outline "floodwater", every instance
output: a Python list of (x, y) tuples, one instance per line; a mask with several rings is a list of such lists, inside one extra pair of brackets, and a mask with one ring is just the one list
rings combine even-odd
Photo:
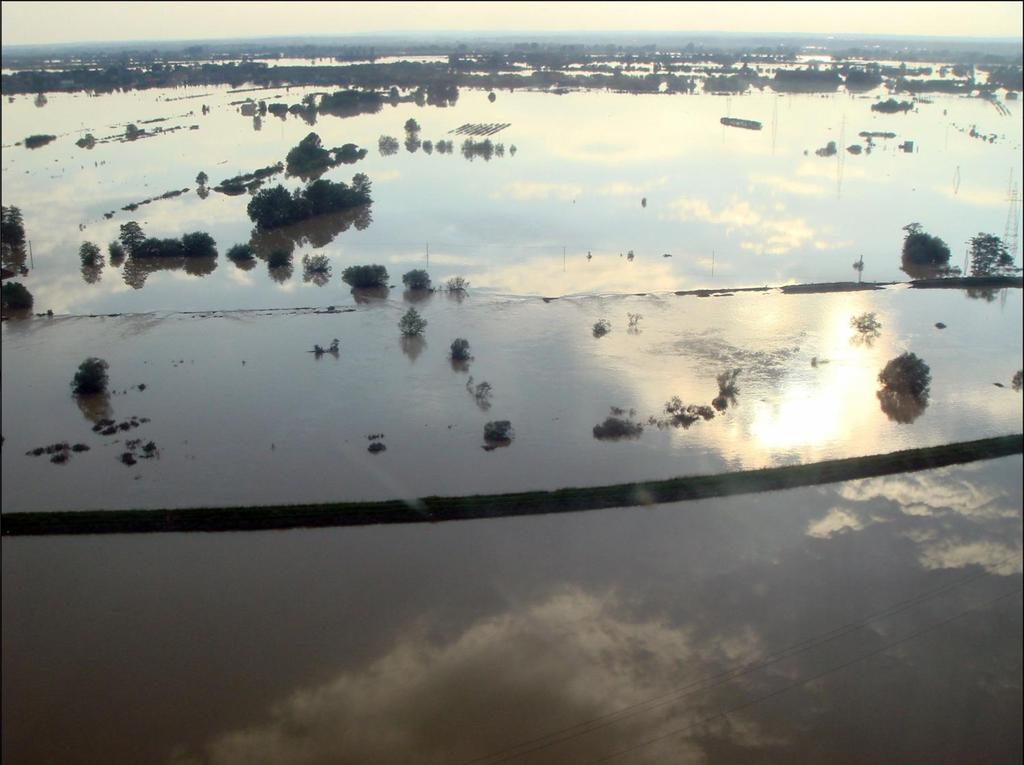
[[(1009, 383), (1022, 364), (1022, 293), (907, 289), (803, 295), (751, 292), (703, 298), (673, 291), (851, 279), (862, 254), (865, 280), (899, 280), (901, 228), (914, 220), (949, 242), (958, 264), (969, 236), (1004, 232), (1008, 182), (1020, 179), (1020, 104), (935, 95), (904, 116), (871, 113), (876, 95), (633, 96), (609, 93), (465, 92), (446, 109), (402, 104), (352, 118), (242, 117), (237, 101), (296, 104), (314, 88), (235, 92), (216, 87), (102, 95), (51, 94), (41, 108), (29, 96), (2, 103), (3, 204), (21, 207), (31, 245), (24, 281), (43, 316), (3, 322), (3, 512), (254, 504), (463, 494), (607, 484), (868, 454), (1021, 431), (1022, 397)], [(933, 471), (758, 495), (644, 508), (448, 524), (256, 533), (3, 539), (3, 759), (8, 763), (356, 763), (385, 762), (1019, 762), (1021, 758), (1021, 457)], [(328, 171), (331, 180), (366, 172), (373, 182), (373, 207), (281, 233), (294, 253), (292, 269), (239, 268), (222, 253), (253, 236), (244, 195), (196, 194), (197, 172), (218, 181), (276, 163), (312, 129), (331, 147), (353, 142), (370, 150), (365, 160)], [(209, 231), (222, 255), (207, 262), (81, 266), (77, 249), (86, 239), (105, 246), (130, 219), (158, 238)], [(877, 397), (879, 370), (908, 349), (931, 367), (927, 405), (888, 412)], [(719, 395), (717, 375), (738, 369), (737, 390), (712, 420), (658, 428), (669, 399), (707, 406)], [(511, 123), (493, 137), (505, 154), (467, 161), (454, 130), (466, 123)], [(471, 281), (466, 295), (404, 293), (399, 277), (414, 267)], [(86, 356), (110, 362), (110, 395), (75, 400), (68, 383)], [(420, 140), (454, 140), (455, 154), (377, 150), (381, 134), (399, 138), (408, 117), (421, 123)], [(339, 278), (348, 264), (386, 264), (393, 288), (354, 294)], [(635, 439), (598, 440), (592, 432), (616, 408), (644, 429)], [(131, 123), (165, 131), (133, 141), (75, 147), (83, 133), (111, 137)], [(402, 342), (396, 323), (411, 304), (429, 321), (423, 339)], [(516, 433), (509, 447), (484, 451), (484, 423), (509, 419)], [(61, 441), (88, 445), (62, 465), (25, 452)], [(876, 312), (882, 332), (872, 343), (854, 343), (851, 316)], [(863, 130), (896, 132), (859, 156), (842, 151)], [(331, 279), (304, 279), (303, 255), (328, 256)], [(455, 337), (469, 339), (473, 360), (453, 366), (447, 351)], [(720, 116), (762, 120), (759, 133), (722, 127)], [(39, 132), (59, 137), (36, 151), (13, 144)], [(120, 207), (182, 188), (186, 193), (123, 212)], [(108, 418), (128, 428), (105, 436), (93, 424)], [(830, 140), (840, 144), (837, 157), (814, 156)], [(596, 338), (591, 328), (604, 318), (612, 331)], [(339, 353), (309, 353), (338, 339)], [(371, 434), (388, 448), (368, 453)]]
[[(417, 302), (399, 288), (366, 300), (350, 312), (272, 311), (45, 318), (3, 323), (3, 511), (240, 505), (483, 493), (616, 483), (877, 453), (1021, 431), (1022, 397), (1009, 383), (1022, 364), (1022, 295), (1010, 289), (988, 301), (957, 290), (917, 290), (900, 286), (876, 291), (803, 295), (751, 292), (715, 297), (660, 295), (553, 300), (435, 294)], [(903, 413), (882, 410), (877, 376), (887, 362), (909, 349), (931, 367), (931, 391), (925, 406)], [(737, 395), (725, 410), (685, 428), (647, 424), (665, 418), (665, 404), (676, 395), (686, 404), (710, 405), (719, 393), (717, 375), (738, 368)], [(69, 380), (87, 355), (109, 362), (111, 395), (82, 402), (71, 395)], [(638, 439), (596, 440), (592, 429), (608, 417), (613, 406), (645, 427)], [(516, 435), (510, 447), (485, 452), (482, 428), (490, 420), (510, 420)], [(25, 452), (63, 440), (92, 447), (60, 465)], [(855, 343), (850, 317), (874, 311), (883, 327), (872, 345)], [(397, 322), (411, 304), (429, 321), (422, 339), (402, 341)], [(131, 439), (156, 443), (156, 457), (127, 467), (118, 459)], [(108, 435), (92, 431), (97, 419), (125, 420), (148, 417), (138, 427)], [(448, 348), (458, 336), (468, 339), (474, 359), (465, 366), (452, 365)], [(493, 393), (480, 402), (466, 386), (488, 382)], [(368, 436), (383, 433), (386, 452), (370, 454)], [(338, 355), (310, 353), (315, 344), (327, 348), (335, 337), (341, 342)], [(603, 317), (612, 325), (607, 336), (595, 338), (592, 326)], [(627, 327), (630, 313), (642, 316), (633, 332)]]
[[(4, 203), (21, 207), (32, 249), (26, 281), (39, 310), (65, 314), (286, 307), (353, 303), (338, 277), (348, 264), (382, 263), (396, 281), (407, 269), (427, 268), (437, 284), (456, 274), (468, 278), (476, 291), (502, 296), (626, 293), (853, 279), (852, 263), (863, 256), (867, 281), (905, 279), (899, 268), (903, 226), (915, 221), (950, 244), (954, 263), (961, 264), (968, 238), (982, 231), (1003, 235), (1007, 220), (1009, 182), (1020, 183), (1020, 101), (1005, 101), (1006, 114), (984, 99), (932, 94), (909, 114), (885, 115), (869, 110), (881, 94), (781, 95), (766, 91), (744, 96), (499, 92), (493, 104), (482, 91), (463, 90), (454, 106), (385, 105), (379, 113), (343, 118), (321, 115), (313, 126), (293, 114), (282, 120), (267, 114), (257, 125), (238, 111), (244, 98), (294, 105), (315, 88), (257, 90), (210, 87), (100, 95), (52, 93), (42, 108), (28, 95), (2, 104)], [(347, 181), (356, 171), (369, 175), (375, 202), (359, 225), (331, 220), (294, 232), (294, 270), (270, 274), (264, 259), (247, 271), (222, 257), (231, 245), (249, 240), (253, 229), (245, 211), (249, 196), (197, 195), (195, 177), (202, 170), (215, 182), (279, 162), (311, 130), (329, 147), (352, 142), (370, 151), (364, 161), (331, 169), (324, 177)], [(133, 218), (152, 236), (168, 237), (199, 229), (213, 234), (222, 256), (210, 264), (164, 268), (141, 281), (131, 264), (83, 274), (76, 252), (85, 239), (105, 246)], [(453, 130), (466, 123), (510, 123), (490, 138), (506, 148), (501, 158), (465, 160)], [(454, 140), (454, 155), (417, 149), (383, 157), (377, 149), (381, 134), (404, 140), (403, 124), (411, 117), (421, 123), (420, 140)], [(74, 145), (88, 131), (99, 139), (122, 133), (129, 122), (165, 132), (131, 142), (100, 143), (90, 150)], [(333, 267), (333, 278), (324, 287), (302, 278), (301, 257), (325, 253)], [(876, 139), (872, 153), (850, 154), (843, 147), (864, 144), (860, 131), (892, 131), (896, 139)], [(723, 127), (723, 115), (760, 120), (761, 132)], [(13, 144), (39, 132), (59, 137), (34, 151)], [(124, 212), (121, 207), (182, 188), (189, 192)], [(814, 155), (831, 140), (841, 149), (833, 158)], [(297, 189), (300, 180), (281, 175), (270, 180)], [(912, 154), (897, 149), (904, 139), (915, 142)], [(971, 127), (994, 142), (970, 136)]]
[(1021, 458), (1017, 456), (967, 466), (803, 489), (645, 508), (443, 524), (253, 533), (3, 539), (3, 761), (11, 763), (297, 764), (316, 763), (592, 763), (596, 762), (1015, 763), (1021, 759)]

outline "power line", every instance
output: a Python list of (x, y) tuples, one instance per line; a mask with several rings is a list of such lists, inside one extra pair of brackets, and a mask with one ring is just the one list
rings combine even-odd
[(640, 743), (598, 759), (588, 761), (586, 765), (594, 765), (612, 760), (662, 740), (685, 732), (697, 726), (750, 707), (780, 695), (792, 689), (808, 684), (867, 659), (940, 628), (971, 612), (975, 611), (1022, 592), (1022, 588), (1021, 587), (964, 610), (946, 619), (915, 631), (900, 639), (891, 642), (879, 648), (818, 673), (808, 678), (792, 683), (760, 697), (699, 720), (686, 726), (644, 741)]
[[(838, 639), (881, 619), (896, 615), (937, 596), (986, 576), (987, 570), (982, 570), (953, 582), (891, 605), (858, 620), (801, 641), (769, 654), (757, 661), (731, 668), (705, 678), (701, 678), (676, 688), (605, 714), (534, 738), (464, 762), (459, 765), (475, 765), (486, 762), (491, 765), (515, 759), (611, 725), (625, 719), (716, 687)], [(995, 564), (1000, 565), (1015, 559), (1007, 558)]]

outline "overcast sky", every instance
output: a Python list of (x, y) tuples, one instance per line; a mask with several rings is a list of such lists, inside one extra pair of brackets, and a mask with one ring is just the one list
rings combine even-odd
[(548, 32), (569, 31), (695, 31), (910, 35), (1020, 38), (1023, 20), (1021, 2), (627, 2), (178, 2), (2, 2), (2, 44), (16, 44), (143, 40), (205, 39), (239, 37), (464, 31)]

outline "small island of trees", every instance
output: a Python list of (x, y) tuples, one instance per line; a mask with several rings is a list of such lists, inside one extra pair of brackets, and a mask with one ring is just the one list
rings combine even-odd
[(287, 171), (289, 175), (304, 177), (314, 177), (339, 164), (352, 164), (366, 156), (367, 151), (351, 143), (332, 149), (324, 149), (320, 137), (315, 133), (311, 132), (289, 151), (286, 157)]
[(194, 232), (183, 234), (180, 238), (164, 238), (146, 237), (140, 225), (134, 221), (129, 221), (120, 227), (120, 243), (131, 258), (217, 258), (216, 242), (209, 234), (202, 232)]
[(321, 179), (311, 183), (304, 189), (298, 189), (291, 193), (282, 185), (264, 189), (254, 195), (247, 207), (247, 213), (258, 229), (267, 230), (278, 228), (314, 217), (365, 205), (372, 203), (370, 179), (364, 174), (358, 173), (352, 177), (352, 185)]

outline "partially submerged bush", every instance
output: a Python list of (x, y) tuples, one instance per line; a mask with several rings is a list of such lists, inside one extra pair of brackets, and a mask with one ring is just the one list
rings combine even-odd
[(319, 287), (325, 286), (329, 283), (331, 272), (331, 267), (326, 256), (322, 255), (317, 255), (311, 256), (307, 255), (302, 258), (303, 270), (303, 278), (304, 282), (310, 282)]
[(725, 411), (730, 404), (735, 405), (737, 396), (739, 392), (737, 385), (737, 378), (742, 370), (737, 368), (720, 373), (717, 377), (717, 382), (719, 390), (718, 396), (712, 402), (712, 406), (720, 412)]
[(638, 439), (644, 430), (642, 424), (615, 416), (610, 416), (602, 423), (594, 426), (593, 431), (594, 438), (603, 440)]
[(18, 310), (31, 309), (33, 305), (33, 297), (30, 292), (23, 284), (16, 282), (9, 282), (0, 286), (0, 302), (4, 309)]
[(510, 421), (506, 420), (500, 421), (491, 421), (485, 424), (484, 429), (484, 440), (493, 443), (509, 443), (515, 435), (511, 425)]
[(340, 348), (340, 339), (334, 338), (331, 343), (326, 349), (318, 344), (314, 344), (313, 352), (317, 358), (326, 353), (329, 353), (336, 356), (339, 352)]
[(665, 408), (666, 418), (659, 420), (653, 417), (651, 419), (651, 424), (655, 424), (660, 428), (670, 426), (688, 428), (700, 419), (707, 421), (715, 417), (715, 412), (713, 408), (706, 405), (684, 404), (680, 398), (676, 396), (666, 403)]
[(342, 281), (355, 288), (386, 287), (389, 278), (387, 270), (383, 265), (361, 265), (347, 267), (342, 273)]
[(882, 325), (877, 320), (874, 313), (866, 313), (859, 316), (850, 317), (850, 325), (854, 332), (849, 341), (851, 345), (871, 347), (881, 334), (880, 330)]
[(1011, 382), (1011, 386), (1014, 391), (1020, 392), (1022, 389), (1022, 375), (1024, 375), (1024, 371), (1018, 370), (1014, 375)]
[(850, 318), (850, 326), (862, 337), (866, 337), (877, 338), (880, 334), (880, 330), (882, 326), (875, 313), (871, 312), (854, 316)]
[(116, 265), (125, 259), (125, 249), (119, 241), (115, 240), (110, 242), (108, 245), (108, 252), (112, 264)]
[(474, 396), (477, 405), (480, 409), (485, 411), (489, 409), (491, 405), (490, 400), (492, 393), (492, 387), (489, 382), (484, 381), (478, 384), (474, 385), (474, 379), (471, 374), (466, 383), (466, 388), (469, 393)]
[(132, 257), (145, 258), (183, 258), (184, 252), (181, 240), (174, 238), (162, 238), (151, 237), (146, 239), (131, 252)]
[(407, 289), (414, 290), (423, 290), (430, 289), (431, 285), (431, 280), (429, 275), (425, 270), (419, 269), (414, 269), (404, 274), (402, 278), (403, 283)]
[(427, 325), (427, 321), (413, 308), (410, 307), (400, 320), (398, 326), (403, 336), (408, 337), (414, 337), (421, 334)]
[(275, 269), (287, 267), (291, 264), (292, 254), (286, 250), (280, 249), (273, 250), (268, 256), (267, 261), (269, 269)]
[(391, 156), (398, 152), (400, 145), (398, 140), (391, 136), (381, 135), (378, 144), (379, 153), (383, 156)]
[(107, 390), (108, 378), (107, 370), (109, 366), (106, 361), (95, 357), (90, 357), (81, 363), (72, 381), (74, 393), (78, 395), (104, 394)]
[(456, 276), (448, 279), (446, 283), (446, 290), (450, 292), (464, 292), (469, 289), (470, 284), (467, 280), (460, 276)]
[(216, 242), (210, 235), (204, 232), (192, 232), (181, 235), (181, 245), (182, 253), (185, 257), (202, 258), (213, 258), (217, 256)]
[(451, 358), (454, 361), (465, 362), (473, 359), (470, 351), (470, 345), (467, 339), (461, 338), (456, 338), (451, 344), (450, 348)]
[(600, 338), (607, 334), (611, 329), (611, 323), (606, 319), (599, 319), (593, 326), (592, 330), (594, 338)]
[(244, 243), (246, 244), (237, 244), (228, 249), (226, 254), (227, 258), (233, 261), (237, 261), (252, 260), (254, 257), (254, 249), (250, 244)]

